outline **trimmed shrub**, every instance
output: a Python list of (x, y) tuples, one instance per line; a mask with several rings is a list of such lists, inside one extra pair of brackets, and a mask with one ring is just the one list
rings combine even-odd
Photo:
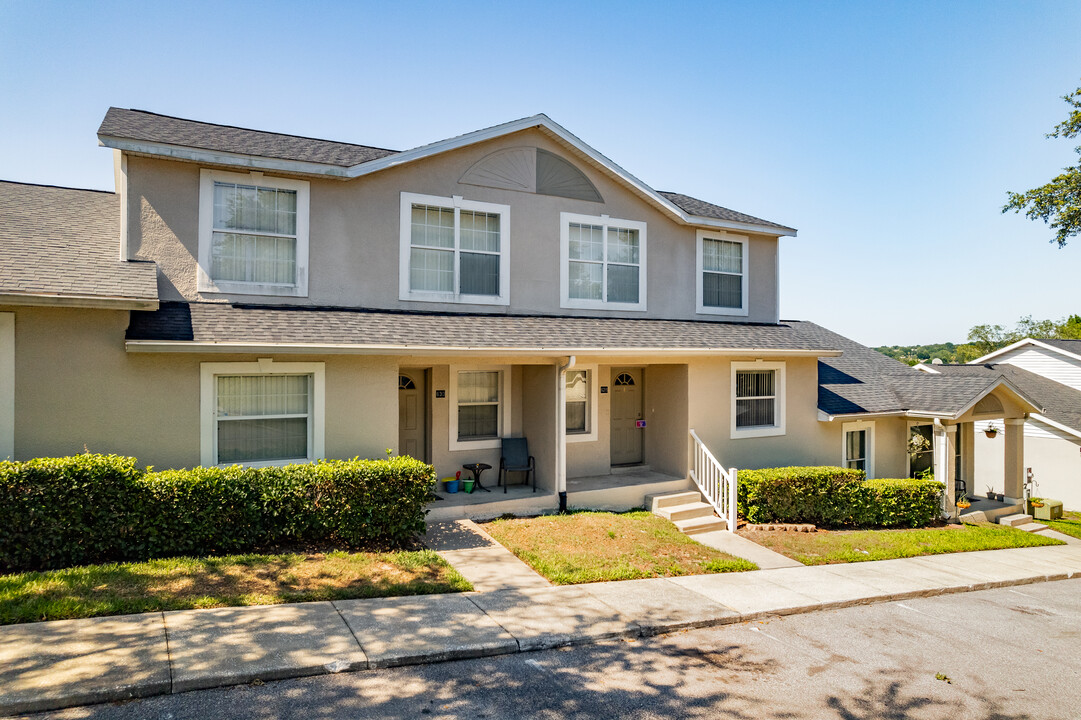
[(85, 454), (71, 457), (36, 459), (24, 462), (0, 462), (0, 566), (8, 569), (55, 568), (125, 558), (140, 542), (138, 523), (144, 512), (143, 495), (140, 482), (143, 474), (134, 458)]
[(328, 541), (354, 546), (370, 543), (402, 544), (425, 529), (425, 506), (436, 476), (433, 467), (408, 457), (373, 460), (324, 461), (268, 468), (217, 467), (145, 473), (136, 467), (136, 459), (88, 454), (77, 457), (0, 463), (0, 568), (8, 570), (57, 568), (80, 564), (183, 555), (203, 555), (245, 551), (279, 543)]
[(863, 524), (882, 527), (923, 527), (941, 517), (941, 498), (944, 487), (942, 483), (927, 479), (907, 479), (875, 479), (867, 480), (863, 483), (866, 494), (870, 496), (870, 508)]
[(787, 467), (737, 471), (738, 488), (737, 503), (739, 514), (752, 523), (773, 522), (812, 523), (828, 526), (852, 524), (852, 501), (856, 488), (866, 477), (862, 471), (845, 468), (824, 466), (820, 467)]
[(929, 524), (939, 517), (942, 484), (931, 480), (911, 479), (866, 479), (862, 471), (846, 468), (825, 466), (821, 467), (790, 467), (738, 471), (738, 513), (751, 523), (783, 522), (788, 523), (812, 523), (825, 527), (921, 527)]

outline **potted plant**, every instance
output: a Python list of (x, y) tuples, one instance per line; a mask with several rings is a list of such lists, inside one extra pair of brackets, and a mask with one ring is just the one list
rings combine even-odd
[(999, 502), (1003, 502), (1005, 501), (1005, 497), (1004, 493), (996, 493), (994, 499)]
[(991, 486), (987, 486), (986, 496), (988, 500), (996, 500), (996, 494)]
[(989, 425), (984, 431), (986, 438), (993, 439), (998, 435), (999, 429), (993, 425)]
[(1032, 515), (1035, 513), (1035, 509), (1044, 507), (1044, 502), (1043, 498), (1039, 497), (1029, 497), (1027, 505), (1027, 510), (1028, 514)]
[(957, 499), (956, 505), (960, 510), (965, 510), (971, 507), (971, 503), (968, 498), (967, 494), (963, 494)]

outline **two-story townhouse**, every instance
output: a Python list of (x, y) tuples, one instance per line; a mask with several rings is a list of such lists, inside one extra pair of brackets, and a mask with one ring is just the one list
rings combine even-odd
[[(157, 467), (305, 461), (326, 457), (381, 456), (387, 448), (424, 459), (446, 476), (473, 462), (498, 466), (501, 437), (524, 436), (535, 459), (539, 502), (630, 507), (650, 492), (685, 489), (703, 447), (726, 468), (835, 463), (863, 468), (872, 476), (906, 476), (932, 466), (947, 480), (971, 478), (973, 421), (992, 418), (1021, 419), (1040, 408), (1006, 378), (934, 376), (918, 372), (809, 322), (779, 319), (779, 246), (794, 229), (680, 194), (656, 191), (542, 114), (402, 152), (224, 126), (112, 107), (98, 130), (99, 141), (115, 153), (115, 194), (2, 183), (0, 195), (0, 454), (23, 458), (91, 450), (129, 454)], [(1019, 450), (1004, 460), (1004, 476), (1019, 484)]]

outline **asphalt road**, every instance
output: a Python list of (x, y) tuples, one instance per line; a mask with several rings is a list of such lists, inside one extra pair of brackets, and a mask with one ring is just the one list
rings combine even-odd
[(643, 639), (425, 666), (327, 676), (197, 692), (32, 716), (39, 719), (91, 718), (95, 720), (263, 718), (310, 720), (352, 718), (744, 718), (839, 720), (922, 718), (1009, 720), (1024, 718), (1081, 719), (1081, 579), (798, 615)]

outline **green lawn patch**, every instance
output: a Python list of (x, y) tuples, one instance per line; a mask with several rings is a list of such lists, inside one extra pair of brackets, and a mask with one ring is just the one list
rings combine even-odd
[(604, 581), (755, 570), (757, 566), (750, 562), (705, 546), (682, 534), (669, 521), (644, 511), (626, 513), (586, 512), (530, 518), (497, 520), (485, 525), (486, 531), (545, 578), (558, 585)]
[(1074, 537), (1081, 538), (1081, 512), (1064, 512), (1061, 519), (1049, 521), (1044, 520), (1035, 521), (1047, 525), (1053, 529), (1063, 533)]
[(249, 554), (200, 558), (167, 558), (138, 563), (114, 563), (40, 572), (0, 575), (0, 624), (112, 615), (156, 611), (469, 591), (473, 587), (433, 551), (424, 551)]
[(914, 529), (834, 531), (823, 530), (813, 533), (778, 531), (739, 530), (740, 534), (766, 547), (807, 565), (815, 565), (880, 560), (938, 554), (1009, 548), (1062, 544), (1058, 541), (1005, 526), (988, 523)]

